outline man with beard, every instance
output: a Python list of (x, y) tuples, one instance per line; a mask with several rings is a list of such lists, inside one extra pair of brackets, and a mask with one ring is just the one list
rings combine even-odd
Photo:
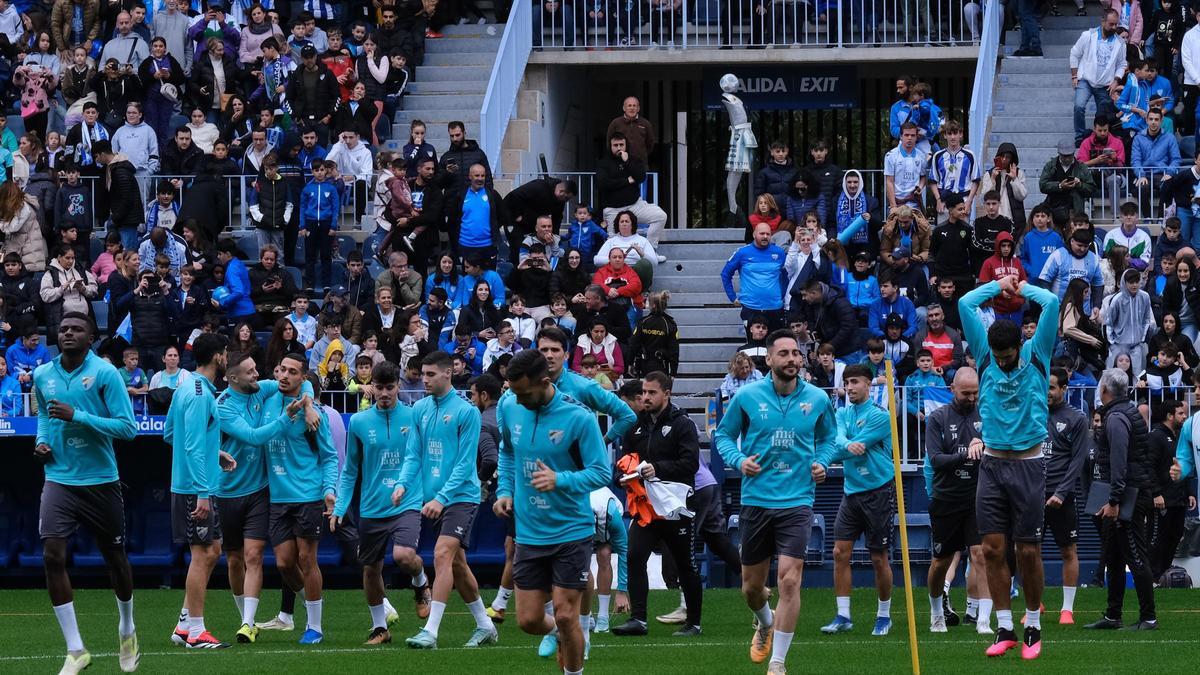
[[(813, 516), (815, 484), (824, 480), (825, 471), (816, 461), (817, 456), (832, 449), (836, 442), (837, 426), (830, 398), (821, 390), (798, 379), (802, 354), (792, 331), (780, 329), (767, 336), (769, 377), (741, 388), (729, 403), (716, 433), (716, 447), (726, 464), (743, 474), (741, 493), (742, 563), (743, 595), (756, 620), (750, 648), (750, 662), (761, 663), (770, 657), (768, 674), (786, 674), (785, 661), (794, 633), (800, 605), (800, 585)], [(770, 609), (766, 584), (774, 556), (779, 555), (778, 578), (779, 601), (776, 613)]]
[(1073, 605), (1078, 582), (1079, 564), (1077, 553), (1078, 527), (1078, 513), (1075, 496), (1076, 488), (1091, 449), (1091, 436), (1087, 418), (1084, 414), (1067, 403), (1065, 399), (1069, 378), (1068, 372), (1061, 368), (1052, 368), (1048, 393), (1049, 414), (1048, 437), (1043, 443), (1046, 481), (1045, 522), (1043, 533), (1050, 532), (1059, 548), (1063, 563), (1063, 603), (1059, 619), (1059, 624), (1074, 624)]

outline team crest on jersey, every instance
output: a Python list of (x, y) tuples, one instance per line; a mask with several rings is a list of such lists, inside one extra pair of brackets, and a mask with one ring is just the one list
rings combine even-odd
[(980, 432), (981, 430), (982, 425), (981, 421), (976, 421), (972, 424), (976, 432)]
[(1067, 425), (1065, 422), (1056, 422), (1055, 425), (1056, 430), (1060, 433), (1064, 431)]
[(548, 437), (551, 442), (555, 444), (559, 443), (563, 440), (564, 436), (564, 430), (553, 429), (548, 432)]
[(671, 426), (664, 426), (661, 430), (662, 436), (665, 437), (669, 434), (672, 428)]
[(92, 376), (86, 376), (81, 378), (81, 382), (83, 390), (89, 390), (96, 379)]
[(451, 415), (447, 414), (444, 414), (442, 418), (444, 423), (448, 423), (451, 419)]
[(403, 434), (407, 434), (409, 431), (410, 427), (408, 426), (404, 426), (400, 427), (400, 432)]
[(800, 410), (806, 415), (810, 414), (812, 407), (812, 403), (805, 402), (800, 404)]
[(861, 419), (856, 421), (856, 426), (860, 428), (864, 426), (865, 422), (866, 421)]

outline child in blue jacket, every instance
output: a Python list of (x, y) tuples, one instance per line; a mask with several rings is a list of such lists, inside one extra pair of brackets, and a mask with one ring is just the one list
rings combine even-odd
[[(312, 164), (313, 179), (305, 187), (301, 194), (299, 236), (305, 237), (305, 280), (315, 288), (327, 287), (331, 284), (332, 270), (332, 239), (341, 205), (341, 197), (337, 184), (327, 180), (330, 169), (336, 166), (332, 161), (316, 160)], [(315, 275), (318, 255), (321, 265), (319, 280)]]
[(566, 250), (578, 250), (581, 254), (584, 268), (590, 271), (594, 271), (595, 267), (593, 259), (596, 253), (608, 238), (608, 234), (605, 229), (594, 222), (590, 208), (586, 204), (581, 204), (576, 207), (575, 216), (568, 227), (567, 239), (561, 243)]

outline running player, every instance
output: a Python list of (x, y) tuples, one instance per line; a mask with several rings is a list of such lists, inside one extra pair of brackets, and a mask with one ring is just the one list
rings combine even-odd
[(888, 635), (891, 626), (890, 611), (892, 576), (889, 554), (896, 504), (894, 465), (892, 461), (890, 415), (871, 401), (872, 372), (866, 365), (849, 365), (842, 374), (850, 405), (837, 410), (838, 434), (837, 445), (819, 456), (817, 462), (826, 470), (832, 462), (842, 461), (844, 468), (844, 493), (834, 525), (834, 580), (837, 614), (821, 631), (830, 634), (851, 630), (850, 595), (852, 584), (850, 560), (854, 542), (860, 535), (864, 537), (872, 562), (878, 598), (877, 613), (872, 636)]
[(497, 642), (498, 634), (479, 595), (477, 581), (466, 560), (465, 550), (469, 546), (471, 526), (481, 497), (481, 488), (476, 469), (481, 420), (479, 411), (455, 392), (452, 386), (452, 359), (446, 352), (434, 352), (423, 360), (422, 374), (427, 396), (414, 404), (402, 470), (392, 496), (392, 503), (400, 506), (407, 492), (419, 492), (425, 504), (419, 508), (425, 524), (438, 533), (434, 554), (435, 572), (429, 616), (424, 628), (405, 642), (411, 648), (436, 649), (440, 626), (452, 588), (456, 588), (476, 620), (476, 627), (464, 646), (473, 648)]
[[(255, 362), (249, 352), (230, 352), (226, 361), (226, 380), (230, 386), (217, 398), (217, 418), (221, 433), (221, 449), (231, 456), (236, 465), (235, 470), (221, 473), (215, 501), (220, 516), (224, 551), (227, 557), (230, 584), (241, 621), (236, 637), (239, 643), (254, 643), (260, 631), (255, 622), (263, 581), (263, 555), (269, 534), (270, 504), (265, 444), (271, 439), (284, 433), (291, 420), (286, 414), (273, 420), (264, 416), (267, 401), (280, 394), (276, 380), (259, 381)], [(314, 430), (320, 421), (306, 397), (293, 402), (288, 410), (297, 412), (304, 406), (307, 425)]]
[(1052, 534), (1062, 556), (1063, 603), (1059, 619), (1059, 624), (1074, 624), (1073, 605), (1078, 583), (1079, 563), (1077, 553), (1078, 527), (1078, 514), (1076, 506), (1076, 490), (1086, 461), (1092, 448), (1092, 437), (1086, 416), (1065, 402), (1069, 376), (1065, 369), (1052, 367), (1048, 395), (1049, 414), (1048, 423), (1048, 438), (1044, 441), (1046, 493), (1043, 539), (1047, 530)]
[[(310, 432), (302, 425), (291, 425), (281, 437), (273, 439), (267, 445), (270, 506), (269, 537), (283, 583), (294, 592), (305, 591), (306, 630), (299, 640), (300, 644), (316, 644), (322, 641), (323, 581), (317, 559), (317, 551), (322, 529), (322, 520), (332, 512), (335, 501), (337, 474), (337, 456), (324, 411), (318, 411), (319, 422), (316, 431)], [(303, 397), (302, 390), (307, 370), (307, 360), (300, 354), (288, 354), (275, 371), (281, 396), (269, 398), (263, 416), (268, 419), (279, 415), (284, 407)]]
[[(595, 593), (598, 600), (599, 610), (594, 628), (595, 632), (607, 632), (609, 627), (613, 582), (611, 555), (615, 553), (618, 557), (616, 586), (618, 608), (628, 605), (626, 594), (627, 582), (628, 535), (623, 519), (623, 506), (610, 488), (606, 487), (591, 492), (590, 501), (596, 524), (595, 535), (593, 540), (597, 565), (597, 573), (589, 582), (588, 595)], [(585, 643), (585, 661), (587, 658), (587, 647), (591, 645), (588, 639)]]
[[(593, 380), (582, 376), (565, 367), (569, 346), (569, 339), (564, 331), (556, 327), (547, 327), (538, 332), (535, 341), (536, 348), (546, 359), (552, 384), (596, 413), (608, 416), (609, 427), (604, 439), (609, 443), (618, 442), (636, 422), (636, 415), (632, 409), (612, 392), (606, 390)], [(538, 648), (538, 655), (547, 658), (554, 655), (557, 649), (557, 634), (552, 632), (544, 637)], [(502, 616), (507, 600), (500, 600), (512, 592), (504, 586), (502, 578), (502, 585), (488, 615), (498, 613)], [(592, 624), (589, 594), (584, 593), (588, 603), (582, 607), (581, 620), (587, 624), (588, 630), (584, 637), (589, 640)], [(554, 616), (553, 603), (548, 603), (544, 609), (549, 616)]]
[[(1059, 299), (1054, 293), (1011, 277), (981, 285), (958, 300), (965, 337), (978, 363), (980, 383), (980, 412), (985, 450), (980, 466), (976, 498), (976, 514), (987, 566), (989, 592), (995, 606), (998, 625), (994, 643), (986, 651), (987, 656), (1000, 656), (1019, 645), (1013, 627), (1010, 590), (1011, 573), (1006, 560), (1006, 539), (1015, 542), (1018, 566), (1025, 591), (1026, 621), (1021, 652), (1024, 659), (1036, 659), (1041, 652), (1040, 609), (1045, 577), (1039, 548), (1044, 518), (1046, 480), (1042, 461), (1042, 444), (1047, 435), (1049, 367), (1058, 327)], [(1022, 344), (1021, 328), (1009, 320), (998, 320), (986, 330), (978, 312), (984, 302), (1001, 295), (1009, 298), (1021, 296), (1042, 308), (1033, 337)]]
[(347, 436), (346, 457), (341, 475), (337, 501), (330, 519), (330, 530), (336, 531), (355, 494), (355, 485), (359, 482), (359, 534), (358, 557), (363, 569), (363, 586), (372, 619), (372, 628), (365, 645), (390, 643), (382, 570), (389, 543), (396, 563), (412, 577), (420, 616), (422, 605), (428, 612), (428, 585), (419, 553), (421, 492), (414, 488), (399, 505), (392, 504), (391, 495), (399, 479), (412, 420), (412, 409), (398, 400), (399, 369), (392, 362), (380, 362), (373, 367), (371, 376), (374, 406), (352, 416)]
[(925, 441), (927, 461), (932, 473), (929, 511), (933, 545), (933, 561), (927, 574), (931, 613), (930, 632), (943, 634), (947, 629), (945, 582), (955, 556), (966, 547), (970, 556), (970, 570), (967, 575), (968, 593), (968, 616), (976, 616), (976, 631), (990, 635), (991, 602), (985, 588), (977, 589), (972, 585), (979, 582), (985, 567), (974, 507), (979, 462), (982, 456), (981, 422), (977, 408), (978, 377), (973, 368), (964, 367), (956, 371), (951, 389), (953, 396), (951, 403), (940, 407), (926, 418)]
[(34, 370), (33, 379), (38, 415), (34, 455), (45, 467), (45, 480), (40, 500), (39, 525), (48, 592), (68, 650), (60, 673), (71, 675), (91, 666), (92, 658), (84, 645), (76, 622), (73, 591), (65, 563), (70, 539), (82, 522), (95, 536), (114, 587), (119, 613), (119, 662), (122, 672), (134, 672), (141, 657), (134, 625), (132, 572), (125, 552), (124, 507), (113, 439), (132, 440), (137, 429), (131, 401), (117, 369), (89, 350), (97, 329), (89, 316), (78, 312), (65, 312), (56, 329), (60, 356)]
[[(785, 675), (785, 661), (791, 643), (799, 611), (803, 567), (812, 526), (815, 483), (824, 480), (824, 471), (816, 461), (818, 453), (831, 451), (837, 439), (837, 423), (829, 396), (817, 387), (797, 379), (803, 356), (792, 331), (779, 329), (767, 337), (767, 363), (771, 371), (769, 377), (741, 388), (728, 404), (716, 433), (716, 448), (727, 465), (742, 472), (740, 526), (743, 532), (741, 549), (743, 593), (755, 617), (755, 629), (750, 648), (750, 661), (761, 664), (770, 655), (768, 674)], [(774, 555), (778, 554), (779, 599), (775, 614), (769, 606), (766, 585)]]
[[(226, 340), (222, 335), (209, 333), (200, 335), (193, 343), (192, 350), (197, 366), (190, 381), (175, 390), (164, 427), (163, 438), (172, 448), (171, 510), (173, 539), (177, 543), (189, 545), (191, 557), (185, 584), (185, 608), (187, 612), (188, 633), (183, 642), (189, 649), (222, 649), (231, 646), (216, 638), (206, 628), (203, 619), (206, 589), (212, 572), (220, 556), (222, 535), (219, 510), (214, 501), (219, 485), (221, 471), (234, 468), (230, 457), (222, 452), (216, 410), (215, 385), (224, 375), (226, 364)], [(177, 641), (181, 636), (177, 627), (172, 639)]]
[[(515, 518), (517, 534), (514, 568), (519, 624), (524, 632), (542, 636), (556, 630), (561, 644), (558, 660), (567, 675), (577, 675), (583, 672), (584, 650), (580, 610), (583, 589), (587, 586), (596, 526), (588, 493), (606, 486), (612, 477), (607, 452), (593, 413), (552, 384), (547, 358), (529, 349), (516, 355), (509, 364), (507, 376), (512, 396), (505, 397), (499, 405), (497, 419), (502, 435), (499, 463), (499, 483), (494, 510), (498, 516)], [(554, 618), (545, 615), (545, 602), (554, 601)], [(514, 501), (524, 506), (514, 513)]]

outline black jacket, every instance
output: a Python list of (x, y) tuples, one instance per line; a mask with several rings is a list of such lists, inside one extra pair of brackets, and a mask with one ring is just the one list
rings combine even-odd
[[(260, 263), (248, 266), (251, 298), (255, 305), (270, 305), (286, 307), (290, 306), (297, 291), (291, 274), (283, 267), (277, 264), (273, 269), (267, 270)], [(269, 292), (263, 290), (263, 284), (277, 276), (283, 285), (277, 290)]]
[[(438, 168), (439, 184), (444, 191), (448, 201), (464, 191), (469, 183), (469, 167), (475, 164), (481, 164), (486, 170), (486, 186), (490, 189), (493, 185), (493, 179), (492, 172), (488, 158), (475, 140), (465, 139), (460, 146), (451, 145), (439, 160)], [(451, 172), (446, 168), (452, 164), (458, 167), (456, 172)]]
[[(113, 112), (119, 116), (123, 123), (127, 104), (132, 101), (142, 101), (144, 97), (142, 87), (138, 78), (134, 74), (122, 75), (115, 79), (110, 79), (102, 73), (96, 73), (89, 82), (89, 91), (95, 92), (100, 115), (100, 123), (103, 123), (108, 113)], [(109, 128), (110, 134), (116, 128)]]
[(230, 188), (223, 174), (212, 174), (213, 168), (221, 166), (215, 159), (201, 162), (202, 170), (188, 189), (187, 195), (180, 207), (177, 221), (181, 223), (189, 219), (195, 219), (203, 232), (206, 240), (212, 242), (216, 240), (228, 222)]
[(1161, 423), (1155, 425), (1149, 435), (1149, 449), (1154, 470), (1154, 486), (1151, 492), (1152, 496), (1163, 496), (1166, 507), (1186, 507), (1187, 502), (1186, 482), (1176, 482), (1171, 479), (1170, 472), (1175, 456), (1177, 443), (1177, 434)]
[(135, 168), (128, 160), (120, 160), (107, 167), (111, 177), (111, 184), (108, 189), (109, 197), (108, 201), (110, 217), (114, 225), (118, 227), (129, 227), (136, 226), (144, 222), (143, 204), (140, 198), (141, 193), (136, 179)]
[(345, 130), (354, 130), (364, 142), (371, 142), (373, 136), (372, 132), (373, 128), (372, 124), (376, 111), (374, 105), (365, 99), (360, 101), (356, 111), (352, 111), (349, 102), (341, 102), (340, 97), (336, 105), (336, 110), (332, 122), (332, 133), (339, 134)]
[(962, 277), (973, 276), (971, 259), (973, 230), (968, 223), (948, 221), (933, 230), (930, 240), (930, 254), (932, 262), (931, 276), (942, 277)]
[(348, 290), (349, 301), (353, 304), (361, 311), (365, 313), (368, 309), (372, 309), (375, 304), (374, 298), (375, 284), (374, 280), (366, 270), (355, 279), (348, 277), (346, 285)]
[(33, 274), (27, 272), (17, 277), (10, 277), (6, 274), (0, 276), (0, 288), (2, 288), (6, 306), (9, 311), (6, 317), (12, 328), (10, 332), (14, 337), (24, 337), (30, 329), (36, 328), (38, 323), (36, 312), (40, 303), (39, 283), (35, 280)]
[(792, 303), (791, 321), (806, 321), (810, 331), (815, 333), (819, 342), (832, 344), (836, 357), (841, 357), (857, 350), (858, 319), (853, 306), (840, 290), (822, 283), (823, 298), (821, 302), (815, 305), (801, 301)]
[(303, 129), (318, 123), (324, 117), (333, 115), (340, 97), (339, 86), (336, 79), (325, 65), (317, 61), (315, 96), (306, 96), (303, 82), (306, 72), (303, 65), (290, 75), (286, 88), (286, 97), (293, 110), (293, 118)]
[(204, 154), (193, 142), (186, 151), (181, 151), (174, 139), (161, 147), (160, 156), (160, 173), (165, 176), (193, 176), (198, 173)]
[(174, 319), (179, 315), (179, 306), (173, 302), (170, 296), (160, 292), (149, 295), (134, 293), (131, 311), (131, 321), (135, 345), (141, 347), (162, 347), (172, 343), (176, 337), (173, 328)]
[(798, 169), (793, 160), (789, 158), (784, 164), (779, 164), (771, 160), (767, 161), (755, 176), (754, 185), (755, 195), (770, 194), (775, 199), (777, 206), (781, 212), (784, 210), (786, 197), (798, 173)]
[(652, 312), (643, 318), (637, 325), (630, 342), (629, 359), (632, 363), (633, 373), (639, 376), (644, 376), (650, 372), (661, 371), (673, 377), (677, 374), (679, 358), (679, 333), (677, 324), (674, 318), (665, 313)]
[(409, 227), (425, 226), (429, 230), (440, 233), (446, 231), (445, 222), (445, 196), (443, 191), (434, 181), (427, 185), (418, 185), (415, 178), (408, 180), (414, 206), (420, 205), (421, 213), (409, 220)]
[(1150, 436), (1147, 424), (1133, 403), (1126, 397), (1109, 402), (1098, 410), (1103, 420), (1103, 432), (1100, 436), (1096, 451), (1095, 463), (1099, 471), (1099, 479), (1111, 485), (1109, 504), (1120, 505), (1127, 486), (1147, 490), (1152, 489), (1155, 484), (1154, 462), (1150, 450)]
[[(206, 110), (213, 109), (216, 81), (215, 70), (209, 56), (206, 52), (193, 62), (191, 72), (188, 78), (187, 95), (194, 106)], [(235, 57), (227, 52), (222, 57), (225, 85), (224, 94), (243, 94), (242, 77), (242, 72)], [(292, 102), (289, 91), (288, 101)]]
[(639, 413), (635, 425), (625, 435), (622, 445), (622, 454), (637, 453), (642, 461), (650, 463), (654, 467), (656, 479), (694, 486), (694, 478), (699, 466), (699, 443), (696, 425), (685, 412), (673, 404), (669, 404), (656, 420), (648, 411)]
[(282, 230), (286, 224), (285, 214), (288, 205), (292, 200), (290, 185), (286, 179), (281, 176), (274, 181), (263, 175), (259, 175), (255, 182), (257, 193), (258, 209), (262, 216), (261, 220), (253, 221), (256, 227), (271, 230)]
[[(610, 153), (597, 163), (595, 180), (599, 196), (597, 203), (599, 209), (623, 207), (634, 204), (641, 196), (641, 186), (647, 172), (645, 163), (632, 157), (625, 161)], [(633, 182), (628, 181), (633, 177)]]
[(516, 228), (524, 234), (528, 234), (534, 231), (537, 218), (543, 215), (553, 216), (556, 233), (564, 210), (564, 204), (555, 197), (555, 188), (561, 181), (555, 178), (547, 177), (532, 180), (519, 186), (507, 194), (504, 199), (506, 209)]
[(524, 268), (518, 267), (513, 270), (510, 276), (508, 285), (510, 292), (521, 295), (528, 307), (548, 306), (550, 304), (551, 284), (553, 273), (547, 266), (542, 268), (530, 267)]
[(605, 306), (594, 312), (588, 311), (585, 305), (579, 305), (579, 312), (575, 314), (577, 322), (574, 338), (578, 337), (589, 332), (590, 328), (590, 323), (594, 318), (598, 317), (604, 320), (610, 333), (622, 344), (629, 344), (632, 333), (626, 310), (618, 305), (606, 302)]

